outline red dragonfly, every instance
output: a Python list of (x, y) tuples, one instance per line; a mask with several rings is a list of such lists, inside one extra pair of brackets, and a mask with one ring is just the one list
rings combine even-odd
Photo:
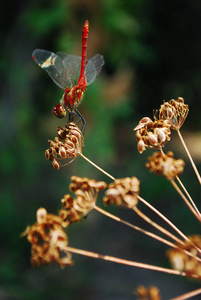
[(74, 113), (78, 118), (82, 120), (84, 128), (86, 124), (84, 119), (81, 115), (77, 109), (78, 104), (79, 104), (88, 85), (89, 85), (95, 81), (96, 77), (100, 72), (104, 62), (103, 55), (97, 54), (88, 60), (86, 59), (87, 43), (88, 36), (89, 30), (89, 24), (87, 20), (83, 26), (82, 35), (82, 55), (81, 57), (61, 52), (55, 53), (45, 50), (37, 49), (33, 51), (32, 56), (33, 60), (42, 68), (47, 72), (52, 79), (60, 88), (64, 90), (64, 93), (60, 102), (53, 109), (53, 114), (59, 118), (66, 116), (66, 112), (69, 111), (69, 119), (70, 121), (74, 120), (73, 115)]

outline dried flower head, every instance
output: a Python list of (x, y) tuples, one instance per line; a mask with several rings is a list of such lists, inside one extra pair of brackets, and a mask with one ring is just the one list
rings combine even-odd
[(60, 266), (71, 265), (73, 264), (70, 253), (63, 251), (68, 244), (68, 239), (66, 234), (63, 230), (62, 225), (62, 219), (58, 216), (52, 214), (48, 214), (44, 208), (39, 208), (37, 211), (37, 220), (35, 224), (27, 227), (23, 235), (27, 235), (28, 241), (32, 244), (31, 251), (31, 261), (34, 266), (38, 266), (41, 264), (49, 264), (53, 262), (57, 262)]
[(140, 181), (135, 177), (130, 177), (132, 178), (126, 177), (128, 178), (116, 179), (115, 178), (114, 182), (110, 183), (105, 193), (105, 197), (103, 199), (104, 204), (107, 205), (113, 204), (129, 208), (132, 208), (137, 205), (138, 201), (137, 197), (139, 193), (139, 189)]
[(188, 238), (192, 242), (186, 241), (185, 240), (185, 245), (180, 249), (172, 249), (168, 250), (167, 255), (174, 269), (181, 271), (185, 271), (190, 278), (194, 275), (197, 275), (201, 280), (201, 265), (200, 261), (199, 261), (192, 256), (190, 256), (183, 252), (183, 250), (187, 250), (192, 254), (197, 257), (201, 258), (200, 254), (194, 245), (196, 245), (200, 250), (201, 248), (201, 236), (199, 235), (194, 235)]
[(150, 171), (155, 173), (157, 175), (161, 175), (168, 179), (169, 180), (173, 180), (176, 176), (180, 175), (183, 171), (185, 163), (182, 159), (177, 159), (179, 160), (174, 159), (174, 155), (172, 151), (168, 151), (166, 155), (160, 152), (156, 152), (151, 156), (147, 159), (149, 160), (146, 164), (146, 166)]
[[(164, 102), (161, 106), (159, 110), (155, 112), (155, 118), (161, 120), (168, 120), (171, 124), (171, 129), (177, 130), (181, 129), (180, 128), (183, 124), (188, 114), (189, 110), (188, 105), (184, 104), (184, 99), (181, 97), (179, 97), (176, 102), (174, 99), (172, 99), (168, 102)], [(158, 117), (157, 115), (158, 113)]]
[(45, 157), (52, 162), (53, 167), (58, 170), (61, 166), (60, 160), (63, 159), (70, 159), (69, 163), (73, 160), (78, 156), (79, 156), (82, 151), (84, 144), (84, 139), (81, 130), (77, 127), (75, 123), (71, 122), (69, 122), (64, 128), (60, 127), (57, 128), (57, 137), (55, 137), (54, 141), (50, 140), (49, 139), (50, 147), (50, 148), (45, 151)]
[(76, 198), (72, 198), (69, 194), (65, 195), (63, 199), (61, 200), (63, 207), (59, 214), (63, 221), (63, 226), (66, 227), (72, 223), (79, 221), (93, 209), (96, 203), (97, 197), (99, 190), (105, 189), (108, 185), (102, 181), (96, 181), (92, 179), (78, 177), (73, 175), (71, 178), (72, 183), (70, 184), (69, 188), (76, 196)]
[(170, 129), (170, 125), (169, 121), (165, 120), (157, 120), (153, 121), (149, 118), (148, 117), (144, 117), (134, 129), (136, 131), (136, 135), (135, 136), (138, 143), (138, 149), (139, 153), (142, 153), (146, 148), (147, 147), (155, 149), (161, 149), (170, 139), (171, 132)]
[(152, 286), (148, 288), (147, 288), (143, 286), (139, 286), (135, 292), (135, 293), (137, 297), (137, 299), (142, 300), (160, 300), (161, 298), (160, 293), (158, 288), (154, 286)]

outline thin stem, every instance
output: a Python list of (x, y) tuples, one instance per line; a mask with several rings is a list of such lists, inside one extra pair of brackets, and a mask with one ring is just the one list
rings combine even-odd
[(80, 152), (80, 156), (83, 158), (92, 165), (104, 174), (113, 180), (115, 180), (115, 178), (111, 175), (98, 166), (94, 163), (81, 153)]
[(190, 201), (197, 213), (200, 219), (201, 219), (201, 214), (193, 200), (188, 192), (182, 182), (178, 176), (176, 176), (176, 178), (179, 183), (186, 194)]
[(143, 219), (148, 223), (159, 230), (160, 231), (164, 234), (171, 238), (178, 243), (184, 245), (183, 241), (182, 241), (168, 231), (153, 221), (143, 213), (136, 207), (134, 207), (133, 210)]
[(188, 149), (184, 141), (179, 129), (178, 128), (177, 132), (181, 141), (186, 152), (188, 156), (193, 168), (196, 175), (200, 184), (201, 184), (201, 178), (199, 173), (194, 162)]
[(197, 295), (201, 293), (201, 288), (198, 289), (193, 291), (182, 295), (175, 298), (170, 299), (172, 300), (183, 300), (188, 299)]
[(170, 181), (173, 186), (182, 198), (191, 211), (200, 222), (201, 222), (201, 218), (200, 217), (192, 206), (189, 202), (188, 200), (182, 192), (178, 186), (175, 182), (176, 181), (172, 180)]
[(175, 226), (175, 225), (161, 213), (155, 208), (145, 200), (142, 197), (138, 196), (138, 200), (139, 200), (147, 206), (159, 216), (170, 226), (185, 240), (187, 241), (191, 241)]
[(190, 252), (181, 248), (178, 246), (165, 239), (161, 238), (161, 237), (143, 229), (128, 222), (123, 220), (120, 218), (106, 211), (95, 205), (94, 208), (95, 210), (108, 217), (129, 227), (130, 227), (140, 232), (157, 240), (173, 248), (181, 250), (188, 255), (192, 257), (201, 262), (201, 258), (200, 258), (196, 256)]
[[(123, 259), (110, 256), (106, 255), (102, 255), (97, 253), (92, 252), (71, 247), (68, 246), (61, 250), (66, 251), (67, 251), (81, 255), (86, 256), (93, 258), (99, 259), (112, 262), (140, 268), (145, 269), (161, 272), (170, 274), (183, 276), (187, 276), (186, 272), (182, 272), (177, 270), (169, 269), (147, 264), (137, 262)], [(198, 276), (196, 275), (194, 275), (191, 277), (198, 278)]]
[(173, 248), (179, 248), (178, 246), (165, 239), (161, 238), (161, 237), (143, 229), (128, 222), (123, 220), (120, 218), (106, 211), (95, 205), (94, 208), (94, 209), (108, 217), (129, 227), (130, 227), (155, 239)]

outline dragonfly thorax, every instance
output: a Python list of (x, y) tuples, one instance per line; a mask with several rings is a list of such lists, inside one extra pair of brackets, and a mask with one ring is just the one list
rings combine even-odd
[(53, 114), (59, 118), (64, 118), (62, 117), (66, 116), (66, 111), (70, 112), (70, 113), (76, 109), (83, 96), (85, 89), (86, 91), (86, 86), (81, 87), (75, 86), (74, 87), (66, 89), (61, 100), (60, 99), (60, 103), (56, 105), (53, 109)]
[(77, 107), (83, 96), (85, 89), (86, 91), (86, 86), (82, 87), (79, 87), (75, 86), (69, 89), (66, 89), (63, 95), (62, 99), (62, 103), (65, 108), (69, 111), (71, 112), (72, 111)]

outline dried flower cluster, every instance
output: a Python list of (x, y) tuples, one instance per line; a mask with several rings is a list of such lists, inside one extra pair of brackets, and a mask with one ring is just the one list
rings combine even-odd
[(76, 196), (76, 198), (72, 198), (71, 195), (67, 194), (64, 197), (61, 201), (62, 201), (63, 208), (59, 213), (63, 221), (63, 226), (66, 227), (72, 223), (79, 221), (93, 209), (96, 203), (97, 197), (99, 191), (106, 188), (107, 184), (102, 181), (97, 182), (97, 181), (91, 179), (78, 177), (73, 175), (71, 178), (72, 183), (70, 184), (69, 188)]
[(62, 219), (58, 216), (52, 214), (48, 214), (44, 208), (39, 208), (37, 211), (37, 222), (33, 225), (27, 227), (23, 235), (27, 235), (27, 240), (32, 244), (31, 251), (31, 261), (34, 266), (37, 266), (41, 264), (49, 264), (53, 262), (57, 262), (61, 267), (73, 264), (70, 253), (63, 252), (68, 243), (68, 239), (66, 234), (63, 230), (62, 225)]
[(58, 160), (62, 159), (71, 158), (70, 162), (79, 155), (82, 151), (84, 143), (84, 139), (81, 130), (77, 127), (75, 123), (71, 122), (69, 122), (64, 129), (63, 127), (57, 127), (57, 137), (55, 137), (54, 141), (50, 140), (49, 139), (50, 147), (50, 148), (45, 151), (45, 157), (52, 162), (53, 167), (58, 170), (61, 166), (60, 161)]
[(164, 154), (160, 152), (156, 152), (151, 156), (148, 159), (148, 163), (147, 161), (146, 166), (149, 170), (149, 171), (153, 172), (157, 175), (161, 175), (165, 177), (167, 179), (171, 181), (172, 180), (177, 176), (181, 174), (183, 171), (185, 163), (182, 159), (177, 159), (179, 160), (174, 159), (174, 155), (173, 152), (169, 151), (168, 150), (167, 154)]
[(199, 235), (194, 235), (188, 238), (191, 242), (186, 241), (184, 246), (180, 249), (172, 249), (168, 250), (167, 255), (174, 269), (181, 271), (185, 271), (190, 278), (193, 275), (197, 275), (201, 280), (201, 262), (192, 256), (190, 256), (183, 252), (183, 249), (187, 250), (192, 254), (197, 257), (201, 258), (200, 251), (197, 250), (195, 246), (197, 246), (200, 250), (201, 248), (201, 236)]
[(181, 97), (179, 97), (176, 102), (173, 98), (168, 102), (164, 102), (159, 109), (154, 112), (154, 117), (155, 121), (153, 121), (147, 117), (142, 118), (138, 125), (133, 129), (137, 132), (135, 136), (138, 143), (137, 145), (139, 153), (143, 153), (146, 149), (146, 147), (156, 149), (161, 149), (169, 140), (170, 142), (171, 129), (179, 130), (183, 124), (188, 114), (189, 108), (188, 110), (188, 105), (184, 104), (184, 99)]
[(161, 120), (168, 120), (171, 124), (171, 129), (178, 130), (183, 124), (188, 114), (189, 110), (188, 105), (184, 104), (184, 99), (181, 97), (179, 97), (176, 102), (174, 99), (172, 99), (168, 102), (164, 102), (161, 106), (158, 112), (157, 110), (155, 114), (159, 113), (158, 114), (158, 119)]
[(103, 199), (103, 201), (105, 205), (109, 205), (114, 204), (118, 206), (124, 206), (122, 207), (132, 208), (137, 205), (138, 201), (137, 197), (139, 193), (139, 191), (140, 181), (135, 177), (130, 177), (132, 178), (126, 177), (128, 178), (117, 179), (113, 182), (108, 185), (108, 188)]
[(136, 134), (135, 136), (138, 143), (138, 145), (137, 145), (139, 153), (141, 153), (146, 150), (146, 147), (156, 149), (160, 149), (170, 140), (171, 136), (170, 125), (169, 121), (165, 120), (157, 120), (153, 121), (149, 118), (148, 117), (144, 117), (134, 129), (135, 131), (136, 129)]
[(147, 288), (143, 286), (139, 286), (137, 289), (137, 291), (135, 293), (137, 297), (137, 299), (142, 300), (161, 300), (160, 292), (159, 291), (157, 287), (153, 286), (152, 286), (148, 288)]

